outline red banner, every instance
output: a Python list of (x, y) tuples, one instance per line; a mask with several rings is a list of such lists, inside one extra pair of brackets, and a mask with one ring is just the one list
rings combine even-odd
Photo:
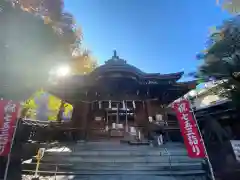
[(18, 118), (19, 109), (20, 107), (19, 103), (15, 103), (11, 101), (4, 100), (0, 100), (0, 156), (6, 156), (10, 153), (11, 145), (12, 140), (15, 128), (17, 118)]
[(178, 101), (173, 104), (173, 107), (175, 111), (179, 122), (180, 128), (184, 141), (186, 148), (187, 148), (188, 156), (192, 158), (204, 158), (205, 156), (205, 152), (204, 145), (202, 141), (197, 127), (196, 120), (195, 120), (191, 111), (191, 109), (189, 101), (185, 99)]

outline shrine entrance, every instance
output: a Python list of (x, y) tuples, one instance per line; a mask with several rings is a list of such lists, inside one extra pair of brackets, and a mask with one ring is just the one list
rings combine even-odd
[(116, 134), (117, 133), (113, 130), (118, 131), (119, 136), (123, 136), (130, 132), (133, 129), (130, 127), (134, 127), (134, 111), (130, 109), (124, 108), (126, 109), (120, 108), (112, 108), (110, 109), (106, 109), (106, 128), (111, 131), (110, 136), (115, 136)]
[[(130, 134), (134, 135), (135, 133), (136, 135), (136, 129), (135, 127), (136, 123), (135, 114), (133, 106), (134, 106), (134, 102), (130, 101), (129, 102), (125, 101), (120, 102), (102, 101), (98, 103), (98, 107), (94, 106), (95, 107), (94, 116), (92, 123), (90, 124), (91, 128), (90, 132), (91, 136), (91, 139), (95, 139), (100, 137), (103, 138), (118, 139), (122, 139)], [(129, 108), (126, 108), (128, 104)], [(101, 137), (99, 133), (99, 132), (101, 132)]]

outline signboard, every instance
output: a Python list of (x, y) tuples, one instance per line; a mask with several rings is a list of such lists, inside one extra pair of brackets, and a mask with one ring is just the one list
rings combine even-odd
[(41, 160), (43, 157), (45, 152), (45, 148), (39, 148), (36, 158), (38, 159), (36, 160)]
[(230, 140), (233, 150), (234, 153), (237, 161), (240, 161), (240, 140)]
[(43, 157), (45, 152), (45, 148), (40, 148), (37, 153), (36, 159), (37, 159), (36, 169), (35, 172), (34, 177), (37, 178), (38, 176), (38, 172), (40, 164), (40, 161)]
[(102, 117), (96, 116), (95, 119), (95, 121), (101, 121), (102, 119)]
[(189, 157), (194, 158), (203, 158), (207, 155), (205, 155), (205, 150), (204, 145), (201, 139), (201, 137), (198, 130), (196, 122), (191, 111), (190, 103), (187, 99), (183, 99), (173, 104), (173, 108), (175, 111), (179, 122), (180, 128), (184, 141), (188, 154)]
[(19, 112), (20, 105), (19, 103), (15, 103), (11, 101), (5, 100), (0, 100), (0, 156), (6, 156), (10, 153), (13, 135), (15, 130), (15, 127), (17, 120)]

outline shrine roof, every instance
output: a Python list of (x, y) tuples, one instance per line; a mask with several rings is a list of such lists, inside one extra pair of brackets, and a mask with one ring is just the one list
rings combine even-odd
[(102, 65), (97, 68), (92, 72), (88, 75), (96, 77), (101, 76), (105, 74), (116, 73), (116, 72), (127, 73), (131, 74), (136, 77), (142, 79), (166, 79), (176, 81), (180, 79), (184, 73), (185, 72), (180, 72), (167, 74), (155, 73), (147, 73), (130, 64), (128, 64), (126, 60), (120, 58), (117, 55), (116, 51), (114, 51), (114, 54), (111, 59), (107, 60), (104, 65)]
[[(144, 99), (159, 98), (165, 96), (164, 103), (169, 103), (180, 97), (185, 94), (191, 89), (195, 89), (196, 85), (196, 81), (180, 82), (176, 82), (181, 78), (184, 73), (180, 72), (167, 74), (153, 73), (146, 73), (132, 65), (128, 64), (125, 60), (121, 59), (117, 56), (116, 51), (114, 51), (114, 55), (110, 60), (106, 61), (104, 65), (100, 66), (90, 73), (86, 75), (76, 75), (63, 78), (65, 79), (60, 79), (58, 83), (48, 88), (49, 92), (69, 102), (71, 98), (75, 97), (75, 98), (87, 100), (106, 99), (117, 98), (116, 96), (120, 96), (118, 98), (124, 100), (127, 98), (132, 99)], [(127, 97), (122, 94), (128, 94), (128, 97)], [(106, 96), (111, 95), (108, 97)]]

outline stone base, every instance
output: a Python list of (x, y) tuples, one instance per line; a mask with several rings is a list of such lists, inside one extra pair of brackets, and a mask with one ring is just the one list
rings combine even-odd
[(110, 130), (110, 137), (124, 137), (124, 132), (120, 130), (115, 129), (111, 129), (113, 130)]

